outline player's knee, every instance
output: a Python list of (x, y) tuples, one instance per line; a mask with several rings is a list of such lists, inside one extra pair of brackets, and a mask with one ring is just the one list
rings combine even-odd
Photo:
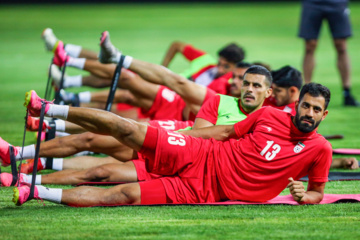
[(106, 179), (110, 177), (110, 173), (109, 169), (106, 168), (106, 166), (101, 166), (90, 169), (87, 173), (86, 176), (86, 177), (88, 180), (92, 180), (92, 181), (96, 180), (100, 181)]
[(121, 189), (121, 194), (124, 199), (125, 202), (128, 203), (133, 204), (140, 203), (141, 201), (139, 192), (132, 186), (127, 186)]
[(85, 132), (87, 133), (83, 133), (79, 135), (79, 137), (80, 141), (84, 144), (87, 149), (89, 149), (91, 147), (92, 143), (96, 137), (96, 134), (89, 132)]
[(306, 41), (306, 46), (305, 48), (306, 54), (313, 54), (315, 52), (317, 45), (317, 41), (315, 40), (310, 40)]
[(346, 43), (343, 41), (335, 41), (335, 44), (334, 42), (336, 50), (339, 55), (344, 54), (345, 54), (347, 50)]

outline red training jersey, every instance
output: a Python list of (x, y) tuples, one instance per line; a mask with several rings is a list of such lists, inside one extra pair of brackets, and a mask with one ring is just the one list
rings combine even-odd
[(214, 163), (217, 177), (222, 189), (227, 197), (232, 200), (257, 201), (261, 202), (269, 200), (277, 196), (289, 183), (288, 178), (292, 177), (296, 180), (308, 175), (311, 182), (327, 182), (329, 169), (332, 161), (332, 149), (330, 143), (315, 130), (309, 133), (303, 133), (295, 127), (292, 121), (291, 114), (269, 107), (265, 107), (251, 114), (244, 120), (234, 125), (236, 134), (240, 139), (231, 139), (226, 142), (214, 141), (213, 151)]
[(293, 102), (289, 104), (281, 106), (278, 106), (277, 107), (275, 98), (272, 97), (266, 98), (263, 104), (263, 106), (270, 106), (277, 109), (281, 110), (285, 112), (291, 113), (291, 115), (295, 116), (296, 114), (295, 106), (295, 102)]

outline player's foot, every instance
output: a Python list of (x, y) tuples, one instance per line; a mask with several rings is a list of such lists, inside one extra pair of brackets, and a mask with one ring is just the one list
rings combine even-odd
[(45, 115), (48, 110), (50, 106), (49, 105), (53, 103), (40, 98), (33, 89), (32, 91), (26, 92), (25, 97), (25, 101), (24, 106), (28, 109), (30, 114), (34, 117), (38, 117), (40, 116), (42, 103), (43, 102), (46, 104), (45, 109)]
[[(17, 187), (13, 189), (13, 197), (12, 201), (18, 206), (20, 206), (26, 202), (27, 201), (30, 194), (30, 184), (27, 184), (20, 187)], [(34, 198), (36, 199), (40, 199), (37, 188), (35, 185), (34, 192)]]
[(108, 31), (104, 31), (101, 36), (100, 41), (100, 50), (98, 58), (101, 63), (118, 63), (120, 59), (121, 53), (111, 42), (110, 40), (110, 36)]
[(56, 44), (58, 41), (58, 40), (54, 34), (52, 29), (50, 28), (45, 28), (42, 33), (41, 36), (44, 41), (46, 49), (49, 51), (50, 51), (54, 52), (56, 48)]
[[(26, 125), (26, 129), (29, 131), (38, 131), (39, 127), (40, 119), (29, 116), (28, 116)], [(47, 126), (45, 122), (43, 122), (42, 129), (44, 132), (46, 129), (50, 129), (52, 127)]]
[(65, 104), (71, 104), (73, 106), (78, 106), (80, 105), (79, 96), (80, 95), (70, 92), (66, 92), (65, 90), (61, 89), (60, 92), (60, 96), (62, 100), (63, 100)]
[[(11, 162), (10, 157), (10, 152), (9, 148), (11, 145), (0, 137), (0, 165), (3, 166), (9, 166)], [(14, 147), (14, 155), (16, 156), (18, 152), (17, 148)]]
[[(20, 173), (21, 171), (21, 173), (30, 174), (33, 172), (34, 164), (34, 159), (28, 159), (26, 162), (21, 165)], [(37, 171), (41, 171), (42, 170), (46, 168), (42, 165), (42, 164), (41, 160), (39, 157), (38, 162)]]
[(66, 61), (68, 61), (69, 56), (67, 54), (64, 49), (64, 46), (62, 41), (58, 41), (57, 44), (56, 48), (54, 52), (54, 56), (53, 63), (58, 66), (61, 67), (63, 67), (64, 66)]
[[(56, 65), (52, 64), (50, 68), (50, 72), (52, 80), (53, 80), (53, 84), (56, 89), (59, 89), (60, 87), (61, 80), (62, 76), (62, 72), (61, 71)], [(64, 78), (68, 77), (66, 76), (68, 75), (64, 74)]]
[(360, 107), (360, 103), (358, 101), (357, 102), (353, 96), (349, 95), (350, 96), (346, 96), (344, 99), (344, 105), (347, 106), (351, 106)]
[[(13, 175), (9, 173), (3, 172), (5, 173), (1, 173), (0, 176), (1, 187), (10, 187), (13, 180)], [(24, 183), (24, 179), (26, 176), (25, 174), (21, 173), (20, 176), (20, 184), (23, 183)], [(19, 180), (14, 184), (17, 186), (19, 181)]]

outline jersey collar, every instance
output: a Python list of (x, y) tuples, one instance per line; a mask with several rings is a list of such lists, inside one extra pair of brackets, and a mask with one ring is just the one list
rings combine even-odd
[(300, 137), (302, 137), (309, 138), (314, 136), (317, 135), (317, 129), (319, 128), (317, 128), (312, 131), (308, 133), (305, 133), (301, 131), (297, 128), (293, 122), (293, 118), (296, 116), (292, 116), (290, 117), (291, 125), (291, 133), (296, 135)]

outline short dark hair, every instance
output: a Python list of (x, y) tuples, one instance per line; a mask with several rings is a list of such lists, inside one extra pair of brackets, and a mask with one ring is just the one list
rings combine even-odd
[(257, 74), (265, 76), (265, 80), (268, 82), (269, 86), (269, 88), (272, 84), (272, 78), (271, 74), (265, 67), (257, 65), (252, 65), (252, 66), (248, 68), (244, 74), (244, 76), (245, 78), (246, 74)]
[(245, 57), (245, 52), (242, 47), (241, 47), (234, 43), (232, 43), (219, 50), (218, 54), (219, 56), (224, 58), (228, 61), (234, 63), (236, 63), (242, 61)]
[(301, 72), (294, 68), (290, 66), (285, 66), (275, 71), (271, 72), (273, 79), (273, 83), (280, 87), (288, 88), (294, 86), (300, 90), (302, 86), (303, 82), (302, 75), (301, 77)]
[(330, 101), (330, 97), (331, 95), (330, 91), (327, 87), (317, 83), (310, 83), (306, 84), (302, 87), (299, 98), (299, 102), (301, 102), (302, 99), (305, 94), (308, 93), (312, 96), (315, 97), (321, 96), (324, 97), (325, 101), (325, 110), (326, 110)]
[(252, 63), (253, 65), (257, 65), (265, 67), (267, 70), (271, 71), (272, 70), (270, 65), (266, 63), (258, 61)]
[(247, 62), (241, 62), (243, 61), (239, 62), (236, 64), (236, 68), (248, 68), (252, 66), (253, 65)]

